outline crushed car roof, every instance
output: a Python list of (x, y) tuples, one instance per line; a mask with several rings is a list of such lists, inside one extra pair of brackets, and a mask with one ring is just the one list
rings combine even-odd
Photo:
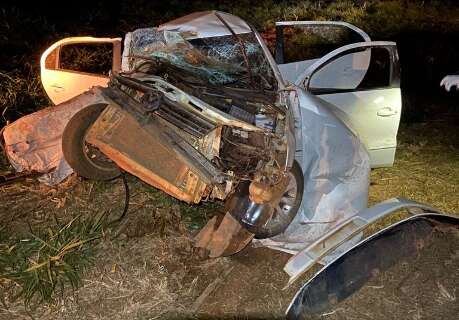
[(200, 11), (202, 12), (197, 12), (184, 16), (161, 25), (158, 28), (159, 31), (175, 31), (188, 35), (184, 38), (190, 39), (195, 38), (203, 38), (223, 36), (231, 35), (230, 31), (221, 20), (220, 17), (224, 20), (229, 27), (237, 34), (250, 33), (252, 31), (249, 25), (243, 20), (233, 15), (227, 13), (216, 11)]

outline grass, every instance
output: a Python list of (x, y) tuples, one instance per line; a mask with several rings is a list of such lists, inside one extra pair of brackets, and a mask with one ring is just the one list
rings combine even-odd
[(34, 303), (51, 302), (56, 289), (60, 289), (63, 294), (65, 287), (69, 286), (75, 290), (80, 285), (82, 272), (90, 265), (93, 248), (93, 242), (100, 239), (103, 235), (103, 228), (105, 215), (101, 214), (92, 218), (84, 220), (78, 217), (62, 226), (40, 230), (36, 233), (32, 231), (29, 238), (9, 239), (0, 244), (0, 282), (7, 293), (2, 298), (5, 304), (7, 300), (12, 301), (21, 298), (27, 308)]
[(27, 72), (23, 73), (16, 71), (6, 72), (4, 71), (0, 71), (0, 122), (6, 124), (11, 120), (32, 112), (41, 108), (47, 105), (47, 99), (44, 94), (40, 80), (36, 70), (29, 68)]
[[(128, 177), (131, 193), (129, 213), (116, 231), (108, 230), (106, 222), (118, 218), (124, 205), (124, 189), (119, 181), (108, 182), (83, 180), (73, 177), (56, 187), (49, 187), (28, 181), (0, 187), (0, 224), (4, 228), (0, 232), (0, 293), (6, 306), (14, 308), (20, 302), (33, 307), (51, 305), (60, 299), (56, 292), (67, 292), (66, 288), (74, 291), (81, 286), (81, 278), (87, 269), (92, 266), (96, 256), (104, 255), (104, 249), (97, 245), (101, 240), (113, 245), (122, 245), (125, 239), (140, 239), (152, 235), (166, 240), (172, 236), (181, 236), (202, 226), (220, 204), (208, 203), (200, 205), (187, 205), (144, 183), (134, 177)], [(120, 235), (120, 241), (106, 239), (109, 232)], [(110, 254), (105, 260), (114, 259)], [(32, 234), (29, 226), (33, 228)]]
[[(429, 122), (402, 125), (399, 130), (397, 151), (394, 166), (389, 168), (379, 168), (371, 171), (371, 183), (369, 195), (369, 206), (390, 198), (399, 197), (417, 201), (434, 207), (445, 213), (459, 215), (459, 156), (459, 132), (456, 119), (458, 115), (450, 114), (449, 120), (447, 115)], [(402, 219), (407, 217), (408, 213), (404, 210), (382, 219), (369, 227), (366, 233), (370, 234)]]
[(459, 136), (457, 124), (452, 123), (454, 118), (426, 123), (420, 123), (402, 126), (399, 133), (400, 141), (398, 146), (395, 164), (390, 168), (382, 168), (373, 170), (371, 174), (371, 180), (373, 184), (370, 189), (370, 202), (375, 203), (391, 197), (402, 197), (429, 204), (445, 212), (459, 214), (459, 156)]
[(198, 205), (191, 204), (189, 205), (184, 203), (149, 185), (141, 182), (141, 189), (156, 206), (158, 208), (171, 208), (177, 205), (180, 209), (182, 219), (181, 220), (189, 229), (194, 230), (200, 229), (222, 206), (222, 202), (204, 202)]

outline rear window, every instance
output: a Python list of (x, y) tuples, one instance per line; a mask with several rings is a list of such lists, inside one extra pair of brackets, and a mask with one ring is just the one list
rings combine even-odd
[(109, 43), (95, 43), (91, 44), (67, 44), (60, 48), (60, 64), (59, 69), (62, 69), (87, 73), (108, 75), (112, 68), (113, 58), (113, 44)]

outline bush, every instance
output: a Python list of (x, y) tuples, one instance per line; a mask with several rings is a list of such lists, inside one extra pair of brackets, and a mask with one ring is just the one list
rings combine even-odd
[(31, 67), (28, 72), (22, 73), (18, 71), (6, 71), (0, 70), (0, 115), (1, 113), (0, 127), (7, 122), (46, 106), (48, 104), (48, 100), (42, 88), (38, 72), (35, 72)]

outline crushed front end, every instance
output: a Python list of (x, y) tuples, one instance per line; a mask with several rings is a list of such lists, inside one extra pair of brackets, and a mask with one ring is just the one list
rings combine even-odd
[[(292, 132), (292, 121), (274, 73), (264, 51), (252, 29), (247, 26), (249, 32), (238, 34), (222, 19), (225, 32), (200, 38), (193, 34), (176, 31), (153, 29), (142, 29), (128, 35), (124, 51), (128, 51), (124, 63), (129, 71), (112, 75), (108, 88), (102, 90), (108, 106), (92, 127), (87, 136), (87, 140), (97, 147), (120, 167), (156, 187), (181, 200), (194, 203), (209, 199), (227, 200), (227, 211), (235, 222), (253, 233), (270, 219), (277, 202), (288, 183), (288, 173), (293, 161), (294, 136)], [(217, 14), (216, 19), (223, 18)]]

